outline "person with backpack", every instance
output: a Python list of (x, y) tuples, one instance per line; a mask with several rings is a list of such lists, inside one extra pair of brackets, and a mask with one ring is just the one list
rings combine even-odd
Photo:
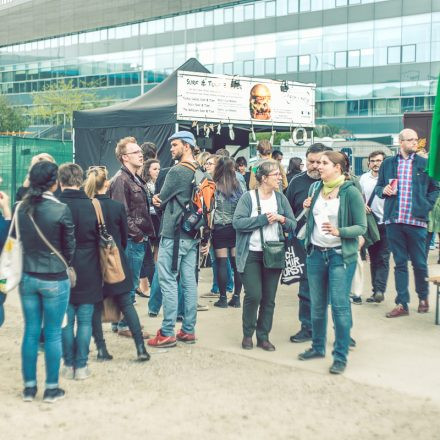
[[(198, 255), (198, 240), (190, 230), (189, 225), (194, 217), (194, 212), (187, 216), (188, 208), (192, 203), (193, 190), (197, 171), (203, 174), (194, 158), (195, 139), (193, 133), (186, 131), (180, 131), (170, 137), (172, 158), (180, 162), (172, 167), (167, 174), (160, 193), (155, 195), (152, 200), (154, 205), (164, 211), (160, 228), (160, 243), (157, 264), (159, 282), (162, 289), (164, 318), (161, 327), (157, 332), (156, 336), (148, 341), (148, 345), (154, 347), (174, 347), (177, 340), (187, 343), (195, 343), (195, 329), (197, 310), (197, 296), (196, 267)], [(174, 330), (177, 317), (178, 299), (178, 278), (180, 278), (184, 300), (184, 317), (181, 329), (175, 337)], [(207, 253), (208, 247), (205, 243), (201, 248), (202, 253)]]

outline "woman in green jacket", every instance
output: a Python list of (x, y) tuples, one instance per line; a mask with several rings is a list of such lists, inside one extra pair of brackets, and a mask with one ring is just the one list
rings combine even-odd
[[(246, 192), (240, 199), (235, 210), (233, 220), (233, 226), (236, 231), (236, 264), (242, 280), (245, 294), (243, 304), (243, 332), (242, 349), (253, 349), (252, 337), (256, 330), (257, 346), (267, 351), (274, 351), (275, 347), (269, 340), (269, 333), (271, 329), (275, 304), (275, 298), (281, 269), (269, 269), (264, 267), (260, 228), (261, 227), (264, 241), (277, 241), (281, 239), (279, 224), (284, 232), (293, 232), (296, 226), (296, 221), (287, 198), (277, 190), (282, 179), (278, 163), (272, 161), (264, 161), (258, 167), (255, 174), (258, 185), (257, 189)], [(258, 195), (261, 207), (261, 213), (258, 213), (257, 202)]]
[(304, 201), (304, 207), (310, 209), (307, 221), (305, 244), (307, 252), (307, 269), (311, 300), (312, 334), (312, 347), (299, 355), (299, 360), (306, 360), (325, 357), (326, 344), (327, 314), (328, 303), (331, 304), (335, 333), (335, 340), (333, 353), (334, 361), (329, 371), (334, 374), (341, 374), (345, 370), (350, 339), (350, 329), (352, 324), (349, 293), (352, 280), (356, 266), (358, 247), (358, 237), (365, 233), (367, 226), (364, 202), (361, 194), (348, 174), (346, 161), (342, 153), (330, 151), (322, 154), (318, 168), (322, 181), (311, 187), (310, 196)]

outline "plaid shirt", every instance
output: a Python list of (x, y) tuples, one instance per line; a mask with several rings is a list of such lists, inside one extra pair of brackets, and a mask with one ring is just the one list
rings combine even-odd
[(398, 157), (398, 166), (397, 170), (398, 188), (399, 211), (397, 219), (391, 219), (385, 223), (400, 223), (422, 227), (427, 227), (427, 223), (416, 219), (411, 215), (412, 205), (412, 175), (413, 161), (415, 154), (412, 154), (405, 160), (399, 152)]

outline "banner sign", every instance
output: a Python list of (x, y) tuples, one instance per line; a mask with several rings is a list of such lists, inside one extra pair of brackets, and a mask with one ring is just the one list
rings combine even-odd
[(315, 84), (305, 84), (294, 82), (234, 76), (209, 74), (202, 74), (198, 72), (189, 72), (179, 71), (177, 79), (177, 121), (219, 122), (226, 123), (264, 125), (271, 126), (314, 127), (315, 107)]

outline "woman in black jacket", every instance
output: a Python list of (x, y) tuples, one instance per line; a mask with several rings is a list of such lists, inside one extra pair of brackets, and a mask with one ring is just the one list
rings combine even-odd
[[(132, 287), (132, 279), (124, 250), (127, 246), (128, 232), (127, 217), (124, 205), (117, 201), (111, 199), (106, 193), (109, 186), (108, 175), (106, 168), (101, 166), (89, 167), (84, 188), (88, 197), (98, 199), (102, 209), (105, 222), (108, 233), (112, 236), (119, 250), (123, 269), (126, 276), (125, 280), (115, 284), (104, 284), (103, 292), (105, 297), (112, 296), (122, 312), (133, 337), (137, 351), (138, 361), (148, 361), (150, 357), (145, 348), (142, 331), (138, 316), (133, 304), (130, 294)], [(95, 304), (95, 309), (93, 317), (93, 334), (98, 351), (97, 360), (111, 360), (112, 356), (108, 353), (103, 335), (101, 318), (102, 310), (102, 302)]]
[(52, 252), (38, 235), (30, 217), (31, 216), (41, 231), (50, 242), (63, 256), (69, 264), (73, 258), (75, 246), (74, 226), (69, 208), (54, 197), (53, 193), (57, 188), (57, 165), (47, 161), (41, 161), (33, 166), (29, 174), (29, 188), (23, 200), (16, 209), (23, 248), (23, 275), (19, 288), (25, 325), (22, 347), (22, 370), (24, 381), (23, 401), (32, 401), (37, 393), (36, 367), (41, 324), (44, 322), (46, 375), (46, 387), (43, 400), (50, 403), (65, 396), (64, 390), (58, 387), (59, 370), (61, 355), (61, 326), (69, 300), (70, 284), (64, 263)]
[[(95, 304), (102, 301), (102, 278), (99, 260), (98, 241), (98, 227), (97, 218), (92, 203), (83, 190), (80, 188), (83, 182), (83, 171), (80, 166), (72, 163), (67, 163), (60, 166), (58, 175), (62, 192), (60, 200), (68, 205), (72, 213), (73, 221), (75, 225), (76, 249), (73, 261), (73, 265), (78, 277), (76, 286), (72, 288), (67, 313), (68, 322), (62, 333), (64, 366), (62, 374), (65, 378), (81, 380), (86, 379), (91, 375), (87, 366), (90, 341), (92, 333), (92, 317)], [(75, 320), (77, 324), (77, 331), (74, 335)]]

